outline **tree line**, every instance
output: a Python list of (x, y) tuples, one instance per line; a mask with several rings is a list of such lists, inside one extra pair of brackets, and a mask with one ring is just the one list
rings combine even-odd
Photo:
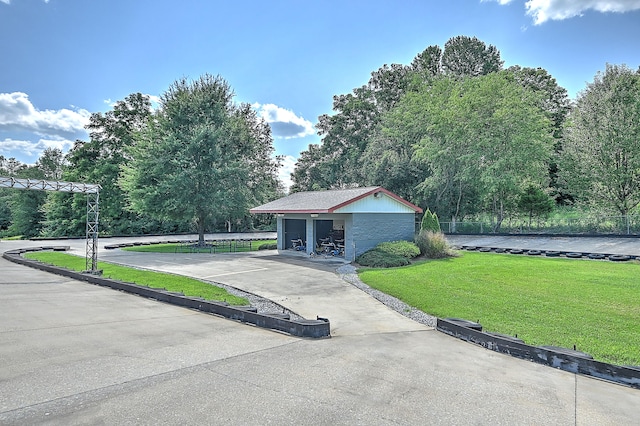
[[(249, 208), (275, 198), (284, 192), (276, 176), (280, 159), (272, 155), (274, 151), (270, 128), (248, 104), (233, 103), (233, 90), (221, 76), (205, 75), (194, 81), (176, 80), (162, 96), (160, 109), (153, 110), (149, 97), (136, 92), (116, 103), (109, 112), (91, 114), (88, 126), (90, 141), (78, 141), (65, 156), (59, 149), (46, 149), (35, 165), (29, 166), (12, 159), (0, 158), (0, 175), (28, 178), (94, 183), (100, 184), (100, 232), (109, 235), (123, 235), (151, 233), (198, 232), (201, 242), (206, 231), (253, 229), (262, 225), (261, 218), (248, 215)], [(80, 236), (85, 234), (86, 200), (85, 195), (56, 192), (18, 191), (3, 189), (0, 193), (0, 230), (9, 235), (36, 236)]]
[(473, 37), (459, 36), (448, 40), (444, 47), (429, 46), (408, 65), (386, 65), (372, 73), (368, 84), (333, 98), (334, 114), (320, 116), (318, 127), (323, 142), (302, 152), (292, 176), (292, 191), (316, 190), (356, 186), (381, 185), (414, 203), (428, 208), (454, 223), (465, 218), (490, 216), (496, 232), (507, 216), (531, 217), (547, 214), (558, 204), (577, 205), (613, 214), (628, 215), (640, 204), (640, 69), (635, 71), (623, 65), (609, 65), (571, 102), (565, 89), (544, 69), (514, 66), (504, 69), (499, 50)]
[[(490, 216), (496, 232), (507, 217), (535, 218), (549, 213), (557, 205), (576, 205), (624, 216), (636, 211), (640, 202), (640, 69), (634, 71), (624, 65), (607, 65), (572, 103), (566, 92), (545, 69), (514, 66), (505, 69), (498, 49), (474, 37), (458, 36), (447, 41), (443, 47), (429, 46), (408, 65), (388, 64), (373, 72), (367, 84), (333, 98), (334, 114), (320, 115), (317, 126), (321, 141), (301, 153), (292, 176), (291, 192), (375, 185), (380, 185), (454, 223), (464, 219)], [(89, 141), (77, 141), (67, 154), (48, 148), (33, 166), (0, 156), (0, 175), (101, 184), (100, 230), (103, 234), (116, 235), (197, 231), (202, 240), (205, 231), (257, 229), (270, 226), (270, 218), (250, 216), (247, 209), (285, 194), (277, 175), (281, 158), (275, 157), (270, 127), (248, 104), (233, 103), (233, 90), (222, 77), (207, 74), (194, 81), (179, 78), (161, 97), (161, 106), (154, 110), (148, 97), (137, 92), (116, 103), (109, 112), (92, 114), (88, 123)], [(40, 236), (79, 236), (85, 233), (85, 199), (82, 195), (0, 189), (0, 233), (7, 235)]]

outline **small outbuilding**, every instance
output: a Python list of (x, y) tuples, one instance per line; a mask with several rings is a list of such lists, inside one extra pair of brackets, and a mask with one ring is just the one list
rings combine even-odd
[(352, 261), (359, 255), (385, 241), (412, 240), (415, 233), (416, 213), (422, 213), (422, 209), (381, 187), (371, 187), (305, 192), (299, 192), (251, 209), (250, 213), (277, 214), (277, 228), (278, 250), (290, 249), (304, 251), (308, 254), (322, 252), (342, 256), (347, 260)]

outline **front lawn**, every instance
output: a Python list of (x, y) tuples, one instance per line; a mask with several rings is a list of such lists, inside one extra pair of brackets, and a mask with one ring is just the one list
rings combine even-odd
[(168, 253), (178, 253), (182, 252), (197, 253), (220, 253), (239, 252), (254, 251), (258, 250), (261, 245), (266, 244), (275, 244), (276, 240), (239, 241), (238, 241), (220, 241), (216, 242), (214, 247), (211, 242), (207, 242), (208, 246), (202, 247), (197, 247), (195, 242), (153, 244), (128, 247), (122, 249), (128, 251), (143, 252)]
[[(232, 295), (222, 288), (192, 278), (164, 273), (143, 270), (121, 266), (106, 262), (98, 262), (98, 269), (103, 269), (103, 277), (154, 288), (163, 289), (174, 292), (182, 292), (185, 296), (200, 297), (206, 300), (217, 301), (224, 301), (232, 305), (248, 305), (249, 303), (246, 299)], [(44, 251), (24, 253), (24, 257), (37, 260), (42, 262), (76, 271), (82, 271), (86, 269), (86, 262), (85, 258), (64, 253)]]
[(358, 272), (362, 281), (374, 288), (396, 297), (424, 312), (443, 318), (457, 317), (480, 322), (485, 330), (515, 335), (532, 345), (551, 345), (573, 348), (589, 353), (598, 360), (619, 365), (640, 365), (640, 265), (634, 262), (617, 263), (602, 261), (538, 258), (523, 255), (465, 252), (460, 257), (419, 262), (406, 267), (387, 269), (366, 269)]

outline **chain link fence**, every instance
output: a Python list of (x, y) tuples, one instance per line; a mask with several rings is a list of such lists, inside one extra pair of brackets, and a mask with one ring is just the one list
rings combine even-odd
[[(526, 234), (530, 233), (539, 234), (603, 234), (626, 235), (640, 235), (640, 215), (635, 215), (631, 216), (599, 216), (575, 218), (541, 220), (530, 223), (520, 220), (505, 220), (497, 232), (502, 233)], [(483, 234), (489, 234), (494, 233), (495, 225), (488, 221), (461, 221), (459, 222), (440, 222), (442, 231), (446, 233)]]

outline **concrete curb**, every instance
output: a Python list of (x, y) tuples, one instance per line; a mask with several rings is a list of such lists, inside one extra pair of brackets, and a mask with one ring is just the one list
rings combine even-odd
[(523, 343), (517, 339), (485, 332), (461, 324), (463, 320), (443, 319), (437, 318), (437, 330), (444, 333), (481, 346), (490, 350), (506, 354), (522, 359), (556, 368), (573, 373), (590, 376), (640, 389), (640, 368), (619, 366), (605, 363), (573, 354), (579, 352), (570, 350), (562, 351), (562, 347), (552, 351), (548, 348), (531, 346)]
[(3, 253), (3, 258), (15, 263), (74, 279), (134, 294), (164, 302), (221, 316), (225, 318), (255, 325), (259, 327), (283, 332), (293, 336), (311, 338), (321, 338), (330, 337), (330, 321), (322, 317), (315, 320), (292, 320), (284, 318), (280, 315), (272, 315), (260, 314), (250, 307), (233, 307), (223, 302), (214, 302), (165, 291), (114, 280), (90, 274), (77, 272), (27, 259), (21, 256), (25, 252), (48, 250), (61, 251), (69, 250), (67, 246), (50, 246), (11, 250)]

